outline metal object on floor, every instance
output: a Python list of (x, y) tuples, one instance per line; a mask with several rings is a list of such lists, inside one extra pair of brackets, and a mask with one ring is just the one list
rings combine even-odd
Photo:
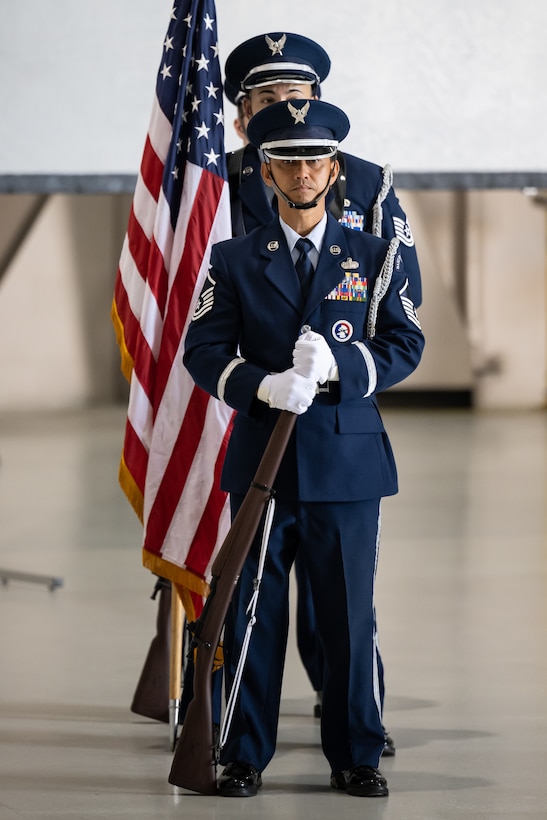
[(0, 569), (0, 578), (3, 584), (7, 585), (8, 581), (13, 580), (24, 581), (32, 583), (43, 584), (47, 586), (52, 591), (57, 588), (64, 585), (64, 580), (57, 576), (51, 576), (12, 570)]

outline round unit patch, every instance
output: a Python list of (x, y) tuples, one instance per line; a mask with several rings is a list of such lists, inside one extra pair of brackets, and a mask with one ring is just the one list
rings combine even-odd
[(345, 320), (337, 320), (332, 327), (331, 331), (333, 338), (339, 342), (346, 342), (352, 337), (353, 333), (353, 326), (349, 321)]

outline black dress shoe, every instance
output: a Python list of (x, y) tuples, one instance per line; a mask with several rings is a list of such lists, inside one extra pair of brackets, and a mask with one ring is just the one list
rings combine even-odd
[(384, 747), (382, 753), (382, 757), (391, 757), (395, 756), (396, 752), (396, 748), (393, 740), (390, 735), (386, 732), (384, 736)]
[(346, 791), (349, 795), (365, 797), (381, 797), (388, 796), (389, 792), (386, 779), (381, 774), (378, 769), (371, 766), (365, 766), (361, 765), (339, 772), (332, 772), (330, 784), (332, 788)]
[(240, 762), (234, 762), (228, 764), (217, 781), (217, 791), (219, 795), (230, 797), (246, 797), (256, 795), (258, 788), (262, 786), (261, 774), (254, 766)]

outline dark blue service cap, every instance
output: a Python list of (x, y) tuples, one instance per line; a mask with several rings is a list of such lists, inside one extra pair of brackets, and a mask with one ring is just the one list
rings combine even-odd
[(246, 96), (245, 92), (234, 86), (225, 79), (224, 87), (224, 91), (228, 100), (234, 105), (238, 105), (242, 99)]
[(247, 132), (250, 141), (256, 148), (261, 148), (267, 157), (278, 159), (316, 159), (335, 154), (339, 144), (348, 134), (350, 126), (348, 117), (342, 110), (331, 104), (317, 100), (302, 100), (298, 99), (275, 103), (259, 111), (249, 122)]
[(293, 82), (317, 84), (323, 81), (329, 73), (331, 63), (328, 54), (318, 43), (304, 36), (292, 33), (272, 32), (254, 37), (244, 42), (233, 50), (226, 60), (225, 69), (226, 83), (244, 91), (279, 82)]

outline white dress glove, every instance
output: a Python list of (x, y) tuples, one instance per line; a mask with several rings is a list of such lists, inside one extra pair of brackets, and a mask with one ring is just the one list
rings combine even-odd
[(329, 380), (337, 369), (336, 361), (331, 349), (323, 336), (308, 329), (297, 341), (293, 353), (293, 363), (295, 371), (315, 382), (321, 384)]
[(289, 411), (298, 415), (304, 413), (312, 403), (316, 393), (316, 386), (315, 382), (296, 372), (294, 367), (278, 374), (270, 374), (264, 377), (257, 390), (257, 397), (269, 404), (270, 407)]

